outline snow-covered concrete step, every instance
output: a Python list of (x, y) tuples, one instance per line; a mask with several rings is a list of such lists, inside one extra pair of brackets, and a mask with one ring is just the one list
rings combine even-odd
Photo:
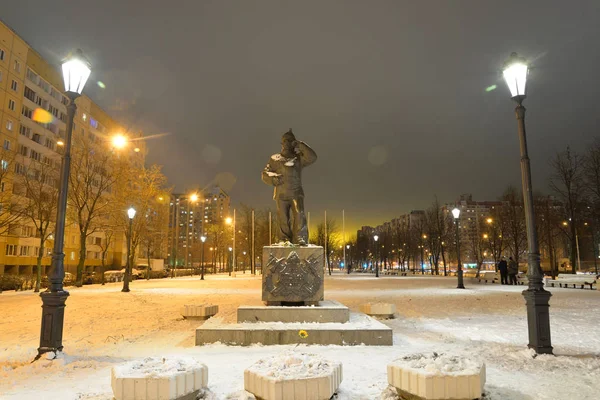
[(249, 322), (315, 322), (324, 323), (328, 322), (345, 323), (349, 321), (349, 308), (340, 303), (332, 300), (325, 300), (319, 302), (318, 306), (239, 306), (237, 312), (237, 319), (238, 323)]
[(469, 399), (478, 399), (482, 396), (486, 379), (486, 370), (483, 362), (463, 357), (434, 353), (426, 355), (422, 354), (413, 354), (394, 361), (387, 366), (388, 383), (396, 389), (401, 398), (408, 398), (416, 400)]
[(111, 384), (115, 400), (195, 400), (201, 389), (206, 388), (208, 383), (208, 368), (203, 364), (192, 358), (167, 359), (155, 357), (145, 358), (146, 359), (132, 361), (113, 367), (111, 371)]
[(218, 305), (204, 304), (198, 305), (184, 305), (181, 311), (182, 316), (186, 319), (207, 319), (214, 315), (218, 313)]
[(326, 360), (316, 354), (295, 353), (291, 351), (286, 353), (260, 360), (244, 371), (244, 389), (253, 394), (258, 398), (266, 400), (328, 400), (334, 395), (342, 381), (342, 363)]
[(327, 345), (331, 344), (338, 345), (378, 345), (389, 346), (393, 345), (392, 329), (380, 322), (366, 315), (359, 313), (351, 313), (348, 323), (315, 323), (293, 322), (288, 323), (276, 322), (266, 322), (227, 324), (222, 322), (220, 318), (212, 318), (196, 329), (196, 345), (201, 345), (218, 342), (233, 345), (240, 345), (244, 346), (259, 343), (266, 345), (289, 344), (303, 343), (308, 344)]

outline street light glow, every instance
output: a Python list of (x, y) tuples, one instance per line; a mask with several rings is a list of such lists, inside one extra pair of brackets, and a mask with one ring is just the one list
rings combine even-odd
[(127, 212), (129, 219), (133, 219), (135, 217), (136, 211), (133, 207), (130, 207), (127, 211)]
[(198, 195), (195, 193), (190, 195), (190, 199), (193, 203), (194, 202), (198, 201)]
[(489, 224), (491, 224), (493, 222), (492, 218), (489, 218), (485, 221)]
[(233, 221), (231, 217), (227, 217), (225, 220), (225, 222), (227, 225), (231, 225)]
[(452, 211), (452, 212), (454, 219), (458, 219), (460, 215), (460, 209), (456, 208), (455, 207)]
[(80, 95), (91, 73), (91, 65), (83, 55), (82, 51), (79, 48), (74, 54), (70, 55), (63, 61), (62, 66), (64, 85), (66, 92), (74, 93)]
[(127, 144), (127, 139), (124, 135), (120, 134), (116, 134), (118, 135), (113, 136), (111, 142), (112, 140), (113, 147), (120, 149), (124, 148)]
[(517, 53), (512, 53), (504, 67), (503, 75), (511, 93), (511, 97), (519, 102), (526, 97), (526, 82), (528, 70), (527, 64), (524, 58), (518, 56)]
[[(208, 238), (205, 236), (201, 236), (200, 239), (203, 244), (206, 240)], [(212, 248), (211, 249), (212, 251)]]

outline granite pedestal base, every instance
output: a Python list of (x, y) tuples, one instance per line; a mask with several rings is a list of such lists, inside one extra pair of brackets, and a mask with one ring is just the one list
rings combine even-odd
[(319, 301), (317, 306), (239, 306), (237, 312), (237, 323), (250, 322), (281, 322), (285, 323), (292, 322), (307, 322), (330, 323), (345, 323), (349, 321), (349, 308), (338, 302), (330, 300)]
[(319, 246), (265, 246), (263, 250), (262, 287), (262, 300), (269, 306), (291, 306), (316, 305), (324, 299), (324, 266), (323, 262), (324, 252), (323, 248)]

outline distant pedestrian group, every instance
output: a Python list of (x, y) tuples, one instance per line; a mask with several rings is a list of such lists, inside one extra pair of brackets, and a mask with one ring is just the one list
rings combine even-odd
[(506, 285), (504, 284), (511, 285), (517, 285), (518, 265), (513, 259), (514, 258), (510, 257), (508, 263), (503, 256), (498, 264), (498, 270), (501, 276), (501, 284)]

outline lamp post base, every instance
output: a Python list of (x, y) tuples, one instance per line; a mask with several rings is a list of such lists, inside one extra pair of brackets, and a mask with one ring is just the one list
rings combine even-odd
[(534, 349), (537, 354), (552, 354), (550, 326), (549, 315), (549, 300), (552, 294), (544, 289), (538, 290), (528, 289), (522, 292), (526, 302), (528, 324), (529, 342), (528, 347)]
[(63, 350), (62, 342), (65, 304), (69, 293), (64, 291), (53, 292), (47, 291), (39, 293), (43, 303), (42, 310), (43, 308), (40, 341), (40, 346), (38, 349), (38, 358), (43, 354), (47, 352), (55, 352)]

